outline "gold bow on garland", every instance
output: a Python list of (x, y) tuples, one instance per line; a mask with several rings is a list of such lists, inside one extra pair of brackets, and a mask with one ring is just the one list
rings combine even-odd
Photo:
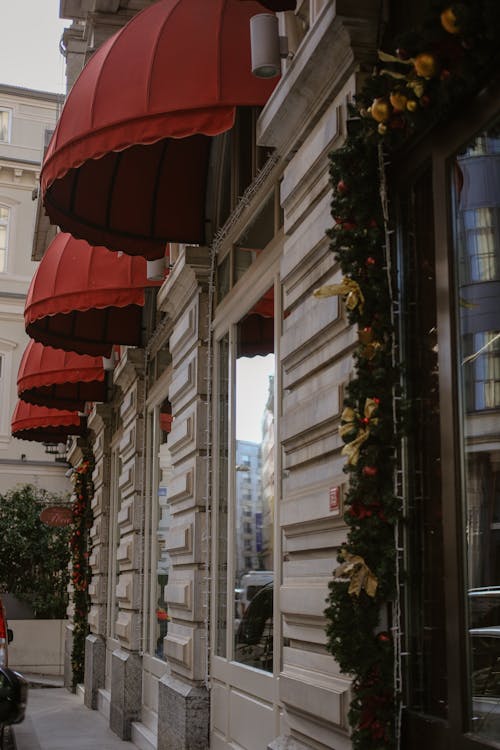
[(345, 407), (340, 418), (342, 423), (339, 429), (339, 435), (344, 440), (354, 434), (354, 438), (348, 441), (342, 450), (341, 454), (347, 456), (347, 463), (351, 465), (356, 465), (358, 461), (360, 449), (362, 445), (368, 438), (370, 434), (369, 423), (375, 424), (379, 421), (373, 415), (377, 408), (379, 403), (378, 399), (367, 398), (365, 402), (364, 413), (363, 417), (355, 410), (350, 407)]
[(332, 285), (325, 285), (314, 290), (313, 296), (317, 298), (324, 298), (332, 296), (345, 296), (345, 302), (348, 309), (352, 311), (357, 307), (359, 308), (359, 313), (362, 314), (364, 305), (364, 296), (358, 283), (351, 279), (344, 277), (341, 283)]
[(369, 327), (366, 327), (358, 331), (358, 337), (360, 345), (360, 350), (359, 348), (360, 355), (369, 361), (373, 360), (377, 354), (382, 348), (382, 343), (376, 340), (374, 334), (373, 329)]
[(356, 555), (352, 555), (343, 549), (341, 556), (346, 561), (336, 568), (334, 575), (336, 580), (350, 580), (350, 584), (348, 590), (348, 595), (355, 595), (359, 597), (361, 590), (365, 590), (369, 597), (375, 597), (378, 585), (378, 580), (367, 565), (363, 557)]

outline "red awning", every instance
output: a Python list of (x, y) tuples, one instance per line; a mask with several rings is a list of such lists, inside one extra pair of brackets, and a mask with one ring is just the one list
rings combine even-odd
[(142, 258), (133, 258), (124, 254), (113, 253), (102, 247), (90, 247), (84, 240), (76, 240), (69, 234), (59, 233), (47, 250), (34, 276), (28, 294), (25, 309), (26, 331), (32, 338), (46, 345), (82, 354), (109, 357), (113, 344), (137, 346), (141, 344), (142, 310), (144, 303), (144, 287), (153, 284), (146, 279), (146, 261)]
[(211, 137), (232, 129), (237, 106), (264, 106), (277, 81), (256, 78), (251, 72), (249, 19), (264, 8), (253, 0), (160, 0), (138, 14), (94, 53), (69, 93), (44, 160), (41, 177), (44, 204), (51, 221), (74, 236), (85, 238), (88, 242), (152, 259), (162, 256), (166, 241), (203, 244), (205, 240), (205, 195)]
[(19, 400), (12, 416), (11, 429), (13, 437), (25, 440), (48, 443), (56, 443), (65, 442), (69, 435), (83, 435), (86, 430), (86, 420), (76, 412), (70, 411), (65, 411), (27, 404), (25, 401)]
[(297, 0), (260, 0), (260, 3), (268, 9), (276, 12), (292, 10), (296, 10)]
[(17, 378), (18, 396), (27, 403), (59, 409), (83, 411), (86, 402), (105, 402), (106, 390), (105, 376), (101, 358), (87, 356), (48, 347), (31, 340), (26, 348), (21, 361)]

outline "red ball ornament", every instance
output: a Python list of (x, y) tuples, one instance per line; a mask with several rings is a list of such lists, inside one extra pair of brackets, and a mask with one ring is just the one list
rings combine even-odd
[(339, 180), (339, 182), (337, 184), (337, 191), (341, 193), (344, 193), (348, 191), (348, 187), (344, 180)]
[(378, 473), (378, 468), (374, 466), (364, 466), (362, 470), (363, 475), (367, 477), (375, 477)]
[(366, 265), (368, 266), (372, 266), (376, 264), (376, 260), (373, 257), (369, 256), (366, 260)]

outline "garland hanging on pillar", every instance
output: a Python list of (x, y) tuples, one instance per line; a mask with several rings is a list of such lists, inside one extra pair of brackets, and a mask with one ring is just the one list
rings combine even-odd
[(397, 44), (393, 54), (379, 53), (380, 64), (357, 98), (345, 146), (331, 154), (332, 213), (335, 223), (329, 233), (331, 246), (343, 274), (342, 283), (320, 288), (314, 294), (318, 297), (338, 295), (345, 299), (349, 321), (358, 327), (359, 344), (354, 356), (354, 376), (347, 386), (340, 430), (349, 482), (344, 519), (349, 529), (330, 588), (326, 613), (328, 646), (343, 673), (353, 676), (352, 699), (349, 715), (354, 750), (393, 750), (399, 746), (399, 685), (395, 678), (399, 630), (390, 621), (388, 609), (397, 596), (395, 528), (401, 521), (402, 508), (394, 490), (396, 452), (402, 426), (395, 420), (394, 391), (398, 374), (395, 365), (395, 333), (392, 313), (393, 298), (383, 162), (397, 146), (438, 122), (463, 98), (478, 91), (480, 83), (500, 67), (496, 41), (500, 32), (500, 4), (495, 0), (470, 0), (450, 5), (439, 1), (422, 29), (409, 32)]
[(73, 472), (71, 477), (74, 484), (74, 494), (75, 498), (72, 506), (73, 522), (72, 532), (70, 540), (71, 558), (71, 572), (73, 588), (72, 594), (73, 612), (73, 641), (71, 661), (72, 669), (72, 689), (76, 690), (77, 685), (84, 681), (85, 642), (88, 632), (88, 614), (90, 607), (90, 600), (88, 589), (91, 577), (91, 572), (89, 564), (90, 542), (89, 534), (92, 523), (91, 501), (94, 493), (92, 474), (94, 464), (91, 452), (87, 451), (82, 462)]

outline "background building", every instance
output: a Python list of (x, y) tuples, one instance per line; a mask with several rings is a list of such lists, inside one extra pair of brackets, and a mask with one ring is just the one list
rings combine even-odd
[(22, 355), (29, 339), (24, 330), (24, 308), (27, 291), (36, 266), (31, 257), (36, 210), (33, 194), (37, 191), (43, 153), (60, 111), (62, 100), (61, 95), (0, 84), (0, 404), (0, 492), (4, 492), (19, 483), (30, 483), (50, 491), (67, 492), (69, 488), (65, 473), (65, 465), (56, 462), (54, 454), (49, 455), (41, 443), (12, 438), (10, 425), (17, 399), (16, 379)]

